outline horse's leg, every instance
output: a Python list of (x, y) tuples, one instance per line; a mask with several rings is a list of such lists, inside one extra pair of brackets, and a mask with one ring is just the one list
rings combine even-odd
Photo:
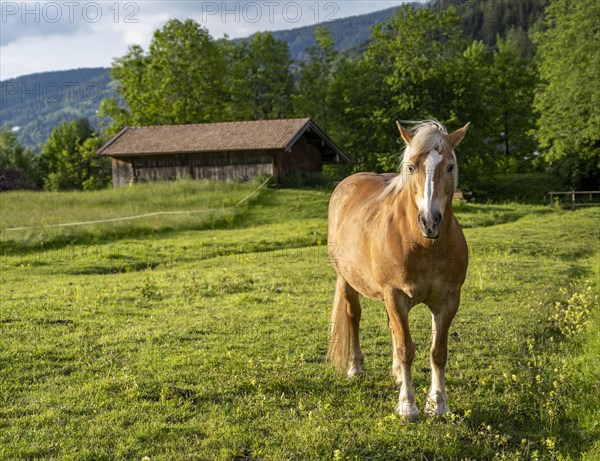
[[(391, 373), (395, 380), (396, 384), (400, 387), (402, 386), (402, 371), (400, 357), (394, 334), (392, 333), (392, 348), (393, 356), (392, 373)], [(391, 322), (388, 314), (388, 325), (391, 331), (392, 325), (391, 327)]]
[(401, 383), (398, 403), (396, 407), (396, 412), (410, 421), (415, 421), (418, 417), (418, 410), (415, 404), (415, 397), (412, 382), (411, 369), (415, 354), (415, 348), (410, 334), (408, 316), (411, 307), (411, 303), (404, 293), (390, 290), (387, 290), (384, 295), (386, 307), (389, 318), (389, 324), (391, 331), (394, 350), (394, 366), (393, 370), (397, 381)]
[(450, 413), (445, 385), (445, 366), (447, 358), (447, 344), (449, 327), (458, 309), (460, 298), (459, 292), (448, 297), (445, 302), (438, 306), (430, 307), (432, 314), (432, 332), (433, 334), (430, 359), (431, 363), (432, 375), (431, 387), (428, 396), (425, 408), (425, 412), (431, 415), (438, 416)]
[(343, 294), (347, 304), (347, 315), (349, 320), (350, 334), (352, 349), (352, 353), (349, 368), (346, 375), (350, 378), (362, 374), (363, 356), (360, 346), (359, 335), (359, 328), (361, 316), (361, 307), (358, 292), (347, 283), (344, 280)]

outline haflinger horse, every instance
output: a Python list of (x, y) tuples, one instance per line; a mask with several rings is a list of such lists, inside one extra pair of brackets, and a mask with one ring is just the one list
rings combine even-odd
[(446, 393), (444, 372), (447, 356), (448, 329), (459, 307), (461, 288), (465, 279), (468, 262), (468, 251), (465, 237), (452, 211), (452, 201), (458, 178), (457, 160), (454, 150), (467, 131), (469, 124), (450, 134), (439, 122), (425, 121), (418, 124), (410, 131), (397, 124), (406, 146), (399, 174), (357, 173), (343, 180), (335, 189), (330, 199), (328, 223), (328, 240), (329, 256), (338, 275), (332, 314), (328, 360), (341, 370), (347, 368), (348, 378), (362, 373), (363, 359), (359, 341), (359, 326), (361, 315), (360, 295), (385, 302), (392, 339), (393, 355), (392, 373), (400, 390), (396, 413), (410, 421), (418, 419), (411, 374), (415, 351), (409, 328), (409, 311), (419, 303), (427, 304), (432, 314), (432, 344), (430, 354), (432, 380), (424, 411), (431, 415), (442, 415), (450, 412)]

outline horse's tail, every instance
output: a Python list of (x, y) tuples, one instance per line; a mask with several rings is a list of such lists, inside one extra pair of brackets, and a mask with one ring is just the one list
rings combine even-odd
[(327, 355), (327, 362), (333, 364), (338, 370), (343, 371), (347, 365), (350, 352), (350, 319), (347, 313), (347, 302), (343, 294), (343, 290), (341, 284), (345, 282), (339, 276), (338, 278), (333, 305), (329, 343), (329, 347)]

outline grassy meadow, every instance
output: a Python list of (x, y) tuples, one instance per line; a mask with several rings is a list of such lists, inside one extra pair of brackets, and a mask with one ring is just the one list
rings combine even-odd
[[(251, 182), (243, 184), (232, 182), (220, 184), (215, 182), (186, 180), (174, 183), (166, 182), (150, 184), (140, 184), (133, 188), (117, 188), (99, 191), (47, 192), (14, 191), (3, 194), (1, 203), (0, 240), (8, 252), (17, 249), (62, 246), (66, 244), (98, 242), (130, 237), (142, 238), (166, 231), (212, 227), (219, 223), (232, 221), (235, 213), (254, 198), (256, 189), (261, 183)], [(88, 223), (74, 226), (69, 224)]]
[[(327, 258), (326, 225), (328, 191), (262, 189), (239, 206), (230, 208), (256, 189), (258, 184), (181, 183), (138, 186), (90, 193), (4, 193), (0, 195), (1, 226), (0, 321), (0, 459), (5, 460), (457, 460), (571, 460), (600, 458), (600, 320), (598, 278), (600, 271), (600, 209), (563, 210), (522, 204), (457, 204), (456, 213), (464, 228), (472, 255), (461, 307), (451, 328), (447, 381), (452, 417), (435, 419), (422, 415), (417, 423), (406, 423), (392, 413), (399, 393), (390, 375), (391, 343), (383, 304), (363, 299), (362, 340), (366, 374), (353, 381), (324, 364), (335, 277)], [(411, 325), (417, 351), (413, 377), (419, 409), (423, 409), (429, 384), (430, 313), (424, 305), (411, 311)], [(39, 225), (103, 219), (153, 212), (210, 209), (206, 214), (163, 215), (132, 221), (63, 228), (44, 228)], [(29, 226), (37, 228), (13, 232), (5, 229)]]

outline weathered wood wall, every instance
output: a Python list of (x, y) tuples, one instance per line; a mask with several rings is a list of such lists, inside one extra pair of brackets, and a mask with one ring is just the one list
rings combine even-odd
[(131, 184), (134, 180), (133, 170), (132, 166), (131, 159), (127, 158), (119, 158), (119, 159), (112, 157), (112, 164), (113, 186), (123, 186)]
[(294, 144), (289, 152), (276, 152), (274, 166), (275, 176), (282, 176), (293, 172), (308, 173), (322, 172), (322, 164), (321, 155), (318, 149), (312, 144), (307, 141), (305, 137), (302, 137)]
[(191, 176), (195, 179), (228, 180), (249, 180), (263, 173), (273, 175), (273, 152), (269, 151), (250, 151), (244, 152), (234, 151), (232, 152), (221, 152), (209, 154), (197, 154), (190, 157)]
[(278, 177), (294, 172), (307, 173), (313, 173), (322, 171), (322, 161), (321, 154), (318, 148), (303, 136), (292, 146), (291, 151), (240, 151), (205, 153), (150, 155), (142, 155), (113, 158), (113, 186), (121, 186), (141, 181), (171, 180), (185, 178), (219, 180), (246, 180), (251, 179), (263, 173)]
[(113, 170), (113, 186), (122, 186), (137, 182), (180, 179), (184, 178), (222, 180), (246, 180), (251, 179), (263, 173), (273, 175), (273, 152), (268, 151), (262, 152), (253, 151), (239, 152), (226, 152), (185, 154), (147, 155), (113, 158), (112, 164)]

